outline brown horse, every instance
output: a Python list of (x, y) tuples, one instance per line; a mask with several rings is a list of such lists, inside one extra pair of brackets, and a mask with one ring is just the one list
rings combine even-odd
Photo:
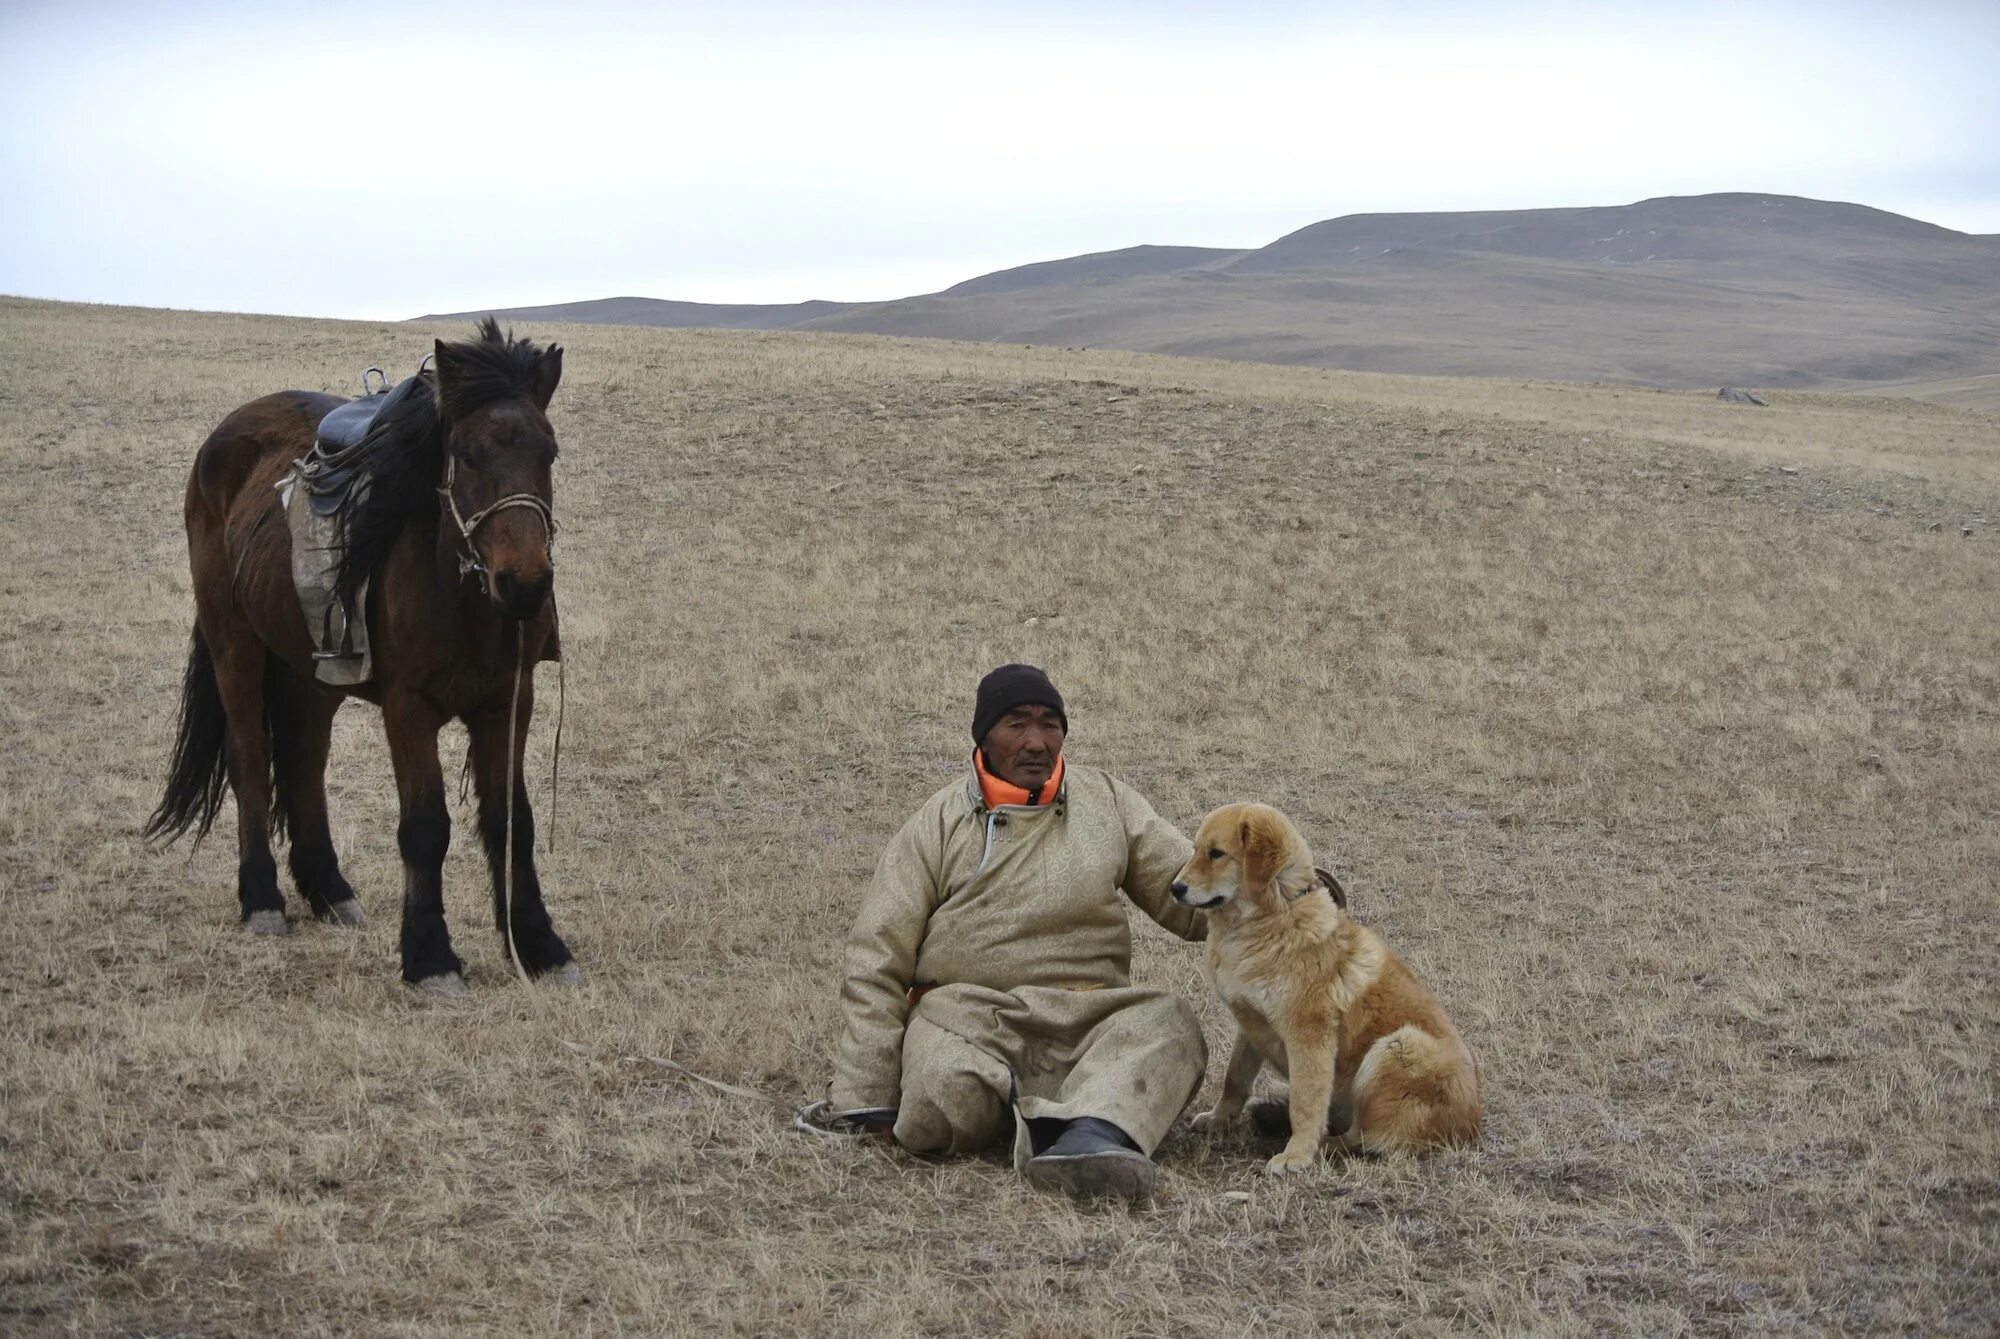
[[(533, 818), (521, 767), (537, 661), (559, 657), (553, 588), (551, 476), (557, 445), (545, 412), (561, 376), (562, 350), (504, 336), (489, 317), (470, 343), (435, 343), (435, 368), (379, 412), (361, 453), (368, 485), (350, 519), (336, 577), (343, 592), (362, 597), (375, 674), (367, 683), (334, 687), (315, 678), (312, 640), (291, 573), (291, 541), (274, 486), (313, 445), (317, 425), (342, 399), (298, 390), (269, 395), (235, 410), (197, 452), (184, 500), (196, 617), (167, 789), (145, 831), (170, 842), (194, 826), (199, 842), (220, 809), (225, 780), (236, 798), (239, 830), (238, 895), (243, 923), (255, 933), (289, 931), (270, 840), (289, 832), (293, 882), (317, 919), (360, 924), (361, 907), (338, 866), (329, 830), (324, 784), (332, 722), (346, 696), (359, 696), (381, 707), (400, 799), (398, 838), (405, 878), (400, 951), (404, 981), (443, 994), (466, 990), (444, 919), (441, 874), (451, 830), (436, 738), (448, 719), (465, 722), (498, 926), (522, 969), (566, 982), (580, 977), (570, 951), (550, 924), (533, 861)], [(505, 881), (510, 774), (513, 869), (511, 899)]]

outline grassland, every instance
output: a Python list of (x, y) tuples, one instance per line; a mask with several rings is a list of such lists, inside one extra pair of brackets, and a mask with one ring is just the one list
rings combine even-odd
[[(564, 328), (569, 377), (555, 403), (568, 706), (548, 896), (590, 979), (575, 992), (529, 994), (504, 970), (461, 807), (446, 893), (476, 995), (461, 1006), (416, 997), (396, 983), (394, 801), (374, 713), (343, 713), (330, 769), (336, 839), (372, 922), (256, 940), (234, 926), (232, 841), (153, 854), (136, 834), (158, 791), (190, 615), (178, 498), (195, 444), (230, 407), (276, 387), (346, 389), (366, 362), (414, 366), (430, 329), (0, 302), (0, 575), (6, 778), (0, 789), (0, 902), (13, 962), (0, 983), (0, 1330), (12, 1334), (1038, 1334), (1993, 1332), (2000, 1327), (2000, 1141), (1993, 1062), (2000, 1031), (2000, 418), (1910, 402), (1775, 394), (1768, 410), (1612, 387), (1389, 378), (1127, 355), (813, 335)], [(1297, 1182), (1266, 1183), (1250, 1142), (1170, 1135), (1154, 1207), (1087, 1213), (1020, 1188), (996, 1158), (937, 1163), (787, 1131), (784, 1113), (824, 1087), (842, 933), (880, 843), (963, 760), (972, 683), (1012, 657), (1047, 665), (1071, 701), (1072, 754), (1122, 773), (1185, 826), (1218, 801), (1261, 797), (1291, 810), (1370, 920), (1438, 987), (1486, 1069), (1485, 1144), (1422, 1164), (1336, 1160)], [(1216, 1051), (1228, 1036), (1189, 951), (1140, 921), (1137, 974), (1200, 1002)], [(747, 1101), (686, 1080), (661, 1059), (769, 1096)], [(531, 742), (532, 780), (547, 782), (547, 717)]]

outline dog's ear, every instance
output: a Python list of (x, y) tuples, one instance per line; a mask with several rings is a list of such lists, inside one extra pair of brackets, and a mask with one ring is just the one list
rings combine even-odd
[(1314, 886), (1314, 871), (1303, 861), (1294, 859), (1285, 863), (1275, 876), (1275, 880), (1281, 894), (1288, 902), (1302, 896)]
[(1252, 814), (1245, 814), (1239, 821), (1237, 837), (1243, 871), (1242, 878), (1245, 889), (1267, 887), (1277, 877), (1284, 852), (1275, 835)]
[(1348, 908), (1348, 898), (1343, 886), (1331, 871), (1321, 867), (1314, 867), (1313, 873), (1328, 890), (1337, 906), (1344, 910)]

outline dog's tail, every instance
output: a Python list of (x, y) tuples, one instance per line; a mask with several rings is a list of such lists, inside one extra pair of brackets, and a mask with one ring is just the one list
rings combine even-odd
[(1353, 1088), (1356, 1123), (1347, 1133), (1347, 1142), (1371, 1153), (1422, 1153), (1438, 1147), (1477, 1142), (1484, 1120), (1475, 1061), (1457, 1036), (1439, 1037), (1413, 1024), (1402, 1027), (1373, 1043), (1358, 1067)]

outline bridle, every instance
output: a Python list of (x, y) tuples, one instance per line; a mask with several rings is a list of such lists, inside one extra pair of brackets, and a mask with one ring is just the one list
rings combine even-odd
[[(459, 576), (488, 573), (473, 541), (478, 528), (493, 515), (510, 508), (523, 507), (533, 510), (545, 526), (546, 546), (553, 567), (553, 551), (557, 526), (549, 500), (527, 492), (506, 495), (467, 518), (459, 511), (454, 492), (456, 456), (446, 447), (447, 466), (443, 484), (438, 490), (460, 534), (464, 550), (459, 561)], [(516, 622), (516, 653), (508, 722), (506, 807), (502, 838), (505, 929), (509, 955), (523, 984), (533, 987), (513, 939), (513, 827), (518, 715), (521, 683), (524, 675), (526, 622)], [(555, 759), (551, 774), (550, 839), (553, 843), (555, 793), (560, 764), (563, 712), (566, 695), (564, 662), (558, 657), (559, 702), (555, 740)], [(467, 754), (467, 768), (471, 765), (471, 754)]]
[(558, 527), (549, 501), (535, 494), (523, 492), (506, 495), (468, 517), (461, 514), (456, 502), (454, 491), (456, 456), (447, 448), (447, 467), (443, 484), (438, 490), (460, 532), (464, 550), (459, 563), (459, 575), (486, 574), (487, 569), (473, 542), (477, 529), (494, 515), (509, 508), (522, 507), (532, 509), (544, 524), (548, 551), (553, 565), (553, 548)]

